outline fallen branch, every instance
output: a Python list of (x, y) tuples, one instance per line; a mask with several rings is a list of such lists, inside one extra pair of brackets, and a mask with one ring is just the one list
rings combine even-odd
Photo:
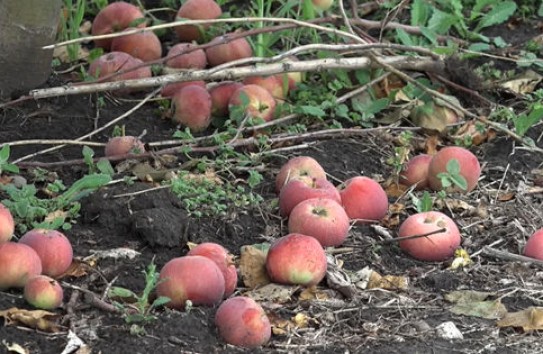
[[(352, 70), (379, 66), (367, 57), (355, 57), (353, 58), (331, 58), (294, 62), (275, 63), (256, 67), (252, 66), (226, 69), (217, 72), (213, 69), (207, 70), (198, 70), (166, 75), (152, 78), (93, 84), (73, 86), (64, 86), (45, 89), (32, 90), (29, 94), (32, 98), (36, 99), (69, 95), (82, 94), (123, 89), (141, 89), (159, 86), (177, 82), (194, 81), (233, 80), (253, 76), (261, 75), (265, 76), (287, 72), (298, 72), (319, 71), (335, 69), (347, 69)], [(400, 70), (443, 72), (444, 67), (443, 61), (425, 57), (399, 56), (382, 58), (381, 62)]]
[(498, 250), (487, 246), (482, 249), (482, 254), (492, 257), (507, 261), (518, 262), (522, 262), (529, 263), (540, 266), (543, 266), (543, 261), (536, 259), (520, 255), (515, 254), (505, 251)]

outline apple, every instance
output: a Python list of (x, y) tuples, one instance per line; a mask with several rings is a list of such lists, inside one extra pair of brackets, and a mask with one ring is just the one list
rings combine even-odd
[(64, 273), (71, 265), (73, 257), (73, 251), (72, 246), (68, 238), (60, 232), (55, 230), (37, 229), (33, 229), (24, 234), (20, 239), (19, 243), (28, 245), (35, 250), (41, 260), (42, 266), (42, 273), (54, 278)]
[[(219, 5), (214, 0), (187, 0), (179, 9), (177, 15), (177, 20), (183, 19), (196, 20), (214, 19), (218, 18), (222, 15), (222, 11)], [(180, 41), (187, 42), (197, 41), (202, 39), (201, 30), (207, 29), (210, 25), (183, 25), (175, 27), (176, 34)]]
[(466, 149), (461, 147), (452, 146), (443, 148), (434, 155), (428, 167), (428, 180), (430, 188), (435, 191), (443, 190), (443, 186), (439, 174), (447, 172), (447, 165), (451, 160), (456, 159), (460, 167), (459, 175), (463, 176), (466, 180), (467, 184), (467, 190), (463, 191), (458, 187), (454, 186), (447, 189), (448, 191), (469, 192), (473, 190), (476, 186), (481, 173), (481, 169), (480, 164), (477, 158), (473, 153)]
[[(160, 40), (154, 32), (147, 31), (149, 32), (144, 32), (113, 38), (111, 44), (111, 51), (115, 51), (124, 52), (144, 62), (149, 62), (162, 58), (162, 46)], [(125, 29), (125, 31), (129, 31), (132, 29)]]
[[(91, 30), (91, 34), (94, 36), (108, 34), (121, 31), (141, 20), (137, 25), (138, 28), (142, 28), (146, 26), (143, 13), (139, 8), (129, 3), (122, 1), (112, 2), (101, 10), (99, 12), (94, 19)], [(111, 43), (112, 39), (102, 39), (98, 40), (95, 40), (95, 46), (102, 48), (105, 50), (110, 50)]]
[(271, 336), (271, 325), (267, 316), (262, 307), (251, 298), (243, 296), (238, 296), (225, 300), (219, 307), (215, 316), (215, 324), (221, 337), (229, 344), (245, 348), (252, 349), (263, 345), (267, 343)]
[(42, 273), (42, 264), (39, 256), (31, 247), (21, 243), (7, 242), (0, 245), (0, 270), (0, 290), (3, 290), (11, 288), (23, 288), (29, 279), (34, 276)]
[(143, 142), (136, 137), (132, 136), (119, 136), (110, 138), (106, 144), (105, 149), (105, 156), (108, 157), (130, 154), (140, 154), (145, 152), (145, 146)]
[(232, 35), (235, 33), (231, 33), (226, 35), (217, 37), (209, 42), (211, 46), (205, 49), (208, 63), (212, 66), (216, 66), (236, 60), (246, 58), (252, 57), (253, 53), (252, 49), (248, 41), (244, 37), (232, 40), (225, 40), (228, 35)]
[[(101, 56), (92, 62), (89, 67), (89, 75), (95, 78), (101, 78), (119, 72), (128, 70), (128, 71), (110, 78), (106, 81), (121, 81), (134, 79), (147, 78), (151, 77), (152, 73), (150, 67), (146, 66), (138, 67), (144, 64), (141, 60), (133, 57), (129, 54), (122, 52), (111, 52)], [(121, 94), (130, 92), (130, 90), (122, 89), (117, 92)]]
[(254, 84), (262, 87), (269, 91), (275, 99), (284, 100), (286, 95), (283, 89), (283, 83), (281, 77), (276, 75), (270, 76), (256, 76), (248, 77), (243, 80), (243, 85), (249, 85)]
[(156, 289), (157, 295), (168, 297), (171, 301), (166, 304), (166, 306), (177, 309), (185, 309), (186, 303), (189, 299), (194, 305), (204, 305), (211, 306), (217, 304), (223, 299), (225, 287), (225, 281), (220, 269), (211, 259), (201, 256), (195, 255), (174, 258), (166, 263), (161, 270), (159, 276), (159, 282)]
[(415, 190), (422, 190), (428, 188), (428, 170), (431, 159), (432, 161), (432, 156), (427, 154), (420, 154), (410, 159), (406, 164), (404, 168), (399, 175), (399, 181), (400, 183), (409, 187), (416, 185)]
[(326, 179), (326, 173), (322, 166), (314, 158), (307, 156), (299, 156), (290, 159), (282, 166), (275, 180), (275, 189), (276, 193), (279, 193), (282, 187), (290, 180), (302, 176), (308, 176), (314, 178)]
[(204, 49), (198, 49), (185, 53), (187, 51), (197, 46), (192, 43), (178, 43), (170, 48), (166, 58), (165, 65), (171, 68), (182, 69), (204, 69), (207, 65), (207, 58)]
[(409, 255), (416, 259), (424, 261), (443, 261), (451, 257), (460, 245), (461, 241), (460, 231), (453, 220), (443, 213), (435, 211), (429, 211), (415, 214), (408, 217), (400, 226), (398, 233), (399, 237), (404, 237), (427, 234), (440, 229), (446, 230), (429, 236), (415, 238), (399, 242), (400, 248)]
[(293, 233), (282, 237), (273, 242), (270, 247), (266, 259), (266, 267), (268, 274), (273, 281), (281, 284), (310, 286), (318, 284), (325, 276), (327, 268), (327, 259), (323, 248), (317, 239), (313, 237), (305, 235)]
[(200, 132), (205, 130), (211, 124), (211, 97), (206, 89), (196, 85), (190, 85), (183, 88), (172, 96), (172, 107), (174, 111), (172, 119), (176, 122), (187, 127), (193, 132)]
[(314, 178), (307, 176), (302, 176), (295, 179), (291, 179), (281, 190), (279, 197), (279, 204), (280, 214), (284, 217), (288, 217), (294, 207), (304, 200), (315, 198), (328, 198), (341, 203), (341, 198), (340, 194), (334, 185), (326, 179), (318, 178)]
[(229, 108), (228, 107), (230, 98), (232, 97), (233, 93), (243, 86), (241, 83), (232, 81), (224, 81), (210, 88), (209, 92), (211, 96), (212, 104), (212, 115), (216, 117), (228, 117)]
[(543, 260), (543, 229), (540, 229), (535, 232), (531, 236), (526, 243), (524, 250), (524, 254), (525, 256), (541, 260)]
[(237, 275), (237, 271), (231, 255), (227, 251), (224, 247), (216, 243), (208, 242), (204, 242), (191, 249), (186, 255), (197, 255), (206, 257), (212, 260), (219, 268), (225, 280), (225, 287), (224, 296), (225, 298), (231, 295), (234, 291), (236, 287), (238, 278)]
[[(235, 107), (245, 107), (245, 113), (251, 117), (261, 119), (265, 121), (271, 121), (273, 118), (276, 106), (276, 102), (271, 93), (262, 87), (257, 85), (244, 85), (235, 91), (232, 95), (229, 101), (229, 109), (230, 111)], [(248, 105), (244, 106), (244, 98), (248, 99)]]
[(362, 176), (356, 176), (346, 181), (342, 189), (340, 190), (341, 202), (346, 212), (350, 219), (355, 220), (359, 223), (364, 223), (381, 220), (387, 213), (388, 209), (388, 198), (384, 190), (379, 183), (370, 178)]
[(9, 209), (2, 204), (0, 204), (0, 244), (10, 241), (14, 233), (15, 227), (15, 223), (12, 215)]
[(312, 198), (301, 202), (293, 208), (289, 216), (288, 225), (288, 233), (297, 233), (307, 235), (316, 238), (320, 243), (324, 247), (341, 245), (347, 237), (350, 226), (350, 221), (348, 216), (342, 206), (336, 200), (325, 198)]
[(45, 275), (38, 275), (30, 278), (24, 287), (23, 297), (32, 306), (39, 309), (52, 310), (60, 306), (63, 300), (63, 289), (57, 281)]
[(187, 81), (185, 82), (179, 82), (168, 84), (163, 87), (161, 91), (161, 95), (164, 97), (170, 98), (172, 97), (183, 88), (187, 86), (194, 85), (199, 86), (205, 89), (207, 84), (203, 81)]
[(332, 0), (312, 0), (312, 5), (313, 3), (314, 8), (320, 11), (325, 11), (327, 10), (333, 5), (334, 1)]

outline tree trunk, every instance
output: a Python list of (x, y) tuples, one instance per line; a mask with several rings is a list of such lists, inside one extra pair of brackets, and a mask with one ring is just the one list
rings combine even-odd
[(6, 98), (17, 95), (43, 84), (49, 76), (51, 71), (52, 50), (44, 51), (41, 47), (55, 42), (62, 0), (0, 0), (0, 98)]

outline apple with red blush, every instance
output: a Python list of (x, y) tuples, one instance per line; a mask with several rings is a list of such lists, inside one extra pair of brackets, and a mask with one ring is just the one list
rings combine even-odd
[(15, 228), (15, 222), (11, 213), (9, 209), (2, 204), (0, 204), (0, 244), (10, 241), (13, 236)]
[(526, 243), (524, 250), (524, 256), (536, 259), (543, 260), (543, 229), (539, 229), (532, 234)]
[[(213, 0), (187, 0), (182, 4), (177, 13), (176, 19), (179, 20), (183, 19), (188, 20), (201, 20), (214, 19), (218, 18), (222, 15), (222, 11), (219, 5)], [(205, 29), (209, 28), (210, 25), (206, 24), (200, 25), (182, 25), (175, 27), (175, 31), (180, 41), (185, 42), (198, 41), (202, 39), (202, 34)]]
[[(429, 186), (432, 190), (437, 191), (445, 189), (449, 192), (462, 192), (466, 193), (471, 191), (477, 186), (478, 180), (481, 174), (481, 166), (476, 156), (470, 151), (462, 147), (453, 146), (449, 146), (438, 151), (431, 160), (428, 169), (428, 180)], [(466, 190), (463, 190), (459, 187), (454, 185), (444, 189), (442, 182), (442, 174), (448, 174), (447, 166), (452, 160), (456, 160), (459, 167), (459, 171), (458, 175), (463, 177), (465, 179), (467, 186)]]
[(326, 172), (317, 160), (309, 156), (298, 156), (290, 159), (284, 164), (282, 166), (275, 179), (275, 189), (276, 193), (279, 193), (282, 187), (292, 179), (302, 176), (308, 176), (313, 178), (326, 179)]
[(67, 237), (62, 233), (56, 230), (37, 229), (33, 229), (24, 234), (19, 241), (20, 244), (24, 244), (29, 246), (35, 250), (41, 260), (42, 266), (42, 274), (52, 277), (57, 277), (64, 273), (71, 265), (73, 258), (73, 251), (71, 243)]
[[(270, 121), (273, 119), (276, 107), (276, 101), (270, 92), (261, 86), (252, 84), (250, 85), (244, 85), (235, 91), (232, 95), (229, 101), (229, 108), (230, 112), (237, 107), (244, 109), (244, 112), (252, 118), (260, 119), (266, 121)], [(245, 100), (247, 100), (247, 104), (245, 104)]]
[(106, 144), (104, 153), (106, 157), (110, 157), (115, 156), (131, 154), (137, 155), (145, 152), (145, 146), (143, 142), (137, 137), (133, 136), (125, 135), (127, 136), (119, 136), (110, 138)]
[[(101, 9), (95, 17), (92, 24), (91, 33), (94, 36), (103, 35), (121, 31), (136, 24), (138, 28), (146, 27), (145, 18), (140, 8), (125, 1), (116, 1), (118, 2), (113, 2)], [(109, 39), (99, 39), (94, 41), (96, 47), (102, 48), (105, 50), (110, 50), (112, 39), (108, 38)]]
[(379, 183), (370, 178), (363, 176), (356, 176), (346, 181), (340, 190), (341, 202), (346, 212), (350, 219), (354, 220), (358, 223), (367, 223), (381, 220), (387, 214), (389, 202), (386, 193)]
[(229, 112), (229, 101), (232, 96), (239, 88), (243, 87), (243, 84), (233, 81), (224, 81), (213, 86), (208, 90), (211, 96), (212, 104), (212, 115), (216, 117), (227, 117)]
[[(141, 60), (144, 62), (149, 62), (162, 58), (162, 46), (160, 40), (154, 32), (148, 31), (113, 38), (111, 44), (111, 51), (125, 52), (133, 57)], [(123, 31), (129, 31), (132, 29), (126, 29)]]
[(195, 81), (177, 82), (168, 84), (163, 87), (161, 91), (161, 96), (163, 97), (170, 98), (172, 97), (178, 92), (185, 87), (192, 85), (195, 85), (205, 89), (206, 85), (205, 81), (197, 80), (199, 81)]
[[(207, 59), (210, 66), (216, 66), (236, 60), (252, 57), (253, 53), (252, 49), (247, 39), (242, 37), (232, 40), (226, 40), (224, 35), (215, 38), (209, 42), (210, 47), (205, 48)], [(231, 33), (228, 35), (232, 35), (235, 33)]]
[(319, 178), (314, 178), (307, 176), (303, 176), (290, 180), (281, 190), (279, 196), (279, 204), (280, 214), (284, 217), (288, 217), (294, 207), (304, 200), (315, 198), (326, 198), (334, 200), (339, 203), (341, 203), (341, 196), (337, 189), (332, 183), (325, 179)]
[(44, 275), (38, 275), (29, 279), (24, 287), (23, 294), (24, 299), (31, 305), (36, 308), (46, 310), (52, 310), (59, 307), (62, 303), (63, 299), (63, 290), (59, 283), (51, 277)]
[(29, 279), (34, 276), (42, 273), (42, 264), (40, 258), (34, 249), (27, 245), (22, 243), (7, 242), (0, 245), (0, 290), (3, 290), (11, 288), (23, 288)]
[(208, 128), (211, 122), (211, 97), (209, 93), (206, 89), (196, 85), (187, 85), (172, 96), (172, 105), (173, 113), (172, 120), (181, 125), (187, 127), (193, 132), (201, 132)]
[(205, 53), (203, 49), (194, 49), (196, 45), (192, 43), (178, 43), (170, 48), (166, 57), (165, 65), (171, 68), (178, 69), (204, 69), (207, 65), (207, 58)]
[(404, 168), (399, 175), (399, 182), (404, 185), (410, 187), (415, 186), (414, 190), (422, 190), (428, 188), (428, 169), (433, 156), (426, 154), (421, 154), (409, 159)]

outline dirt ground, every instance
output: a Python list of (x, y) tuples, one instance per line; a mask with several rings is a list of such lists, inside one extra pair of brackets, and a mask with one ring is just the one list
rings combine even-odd
[[(356, 289), (350, 299), (330, 288), (325, 280), (318, 287), (329, 295), (326, 299), (299, 300), (301, 289), (295, 290), (289, 300), (280, 304), (271, 300), (260, 302), (267, 312), (279, 324), (279, 319), (288, 320), (301, 313), (310, 319), (308, 324), (274, 334), (269, 344), (259, 350), (244, 350), (225, 344), (219, 337), (213, 321), (216, 308), (195, 307), (187, 313), (162, 308), (156, 311), (157, 319), (145, 325), (146, 335), (132, 335), (121, 315), (96, 303), (88, 293), (65, 287), (64, 306), (55, 312), (60, 329), (55, 333), (46, 333), (20, 326), (4, 326), (0, 328), (0, 341), (19, 344), (31, 353), (61, 353), (67, 345), (69, 329), (85, 342), (94, 353), (228, 353), (232, 352), (295, 353), (541, 353), (541, 334), (537, 331), (527, 333), (517, 328), (499, 328), (494, 320), (454, 314), (444, 295), (454, 290), (474, 290), (487, 292), (503, 303), (510, 313), (543, 304), (542, 265), (517, 262), (493, 256), (484, 251), (486, 245), (515, 254), (521, 252), (528, 236), (543, 225), (542, 193), (532, 193), (531, 187), (543, 187), (542, 156), (521, 147), (510, 138), (499, 134), (495, 139), (471, 148), (483, 165), (479, 187), (468, 195), (453, 195), (454, 200), (465, 202), (462, 207), (444, 205), (440, 210), (454, 217), (462, 233), (462, 245), (472, 257), (473, 265), (459, 270), (448, 270), (449, 263), (420, 262), (407, 257), (396, 244), (384, 244), (379, 228), (354, 225), (344, 246), (332, 253), (347, 272), (355, 272), (367, 266), (383, 275), (405, 276), (409, 283), (406, 290)], [(111, 282), (139, 293), (144, 287), (143, 271), (153, 259), (159, 269), (167, 260), (187, 253), (187, 242), (218, 242), (238, 257), (241, 246), (270, 241), (286, 233), (286, 226), (274, 204), (273, 180), (280, 166), (289, 157), (302, 154), (315, 157), (337, 182), (362, 174), (383, 181), (392, 171), (385, 161), (393, 152), (392, 138), (397, 132), (383, 132), (360, 137), (320, 141), (308, 149), (296, 151), (270, 161), (263, 173), (266, 180), (255, 190), (267, 201), (257, 208), (245, 210), (231, 208), (226, 217), (198, 218), (188, 216), (176, 196), (164, 189), (118, 198), (114, 196), (149, 189), (152, 184), (141, 182), (130, 185), (120, 183), (104, 188), (83, 200), (80, 220), (66, 234), (72, 242), (76, 258), (82, 259), (102, 251), (125, 247), (139, 252), (133, 259), (102, 258), (82, 276), (63, 278), (63, 282), (82, 288), (100, 298)], [(105, 108), (97, 109), (94, 95), (43, 100), (0, 110), (0, 143), (28, 139), (70, 139), (81, 136), (106, 123), (133, 107), (136, 103), (107, 96)], [(125, 120), (126, 134), (138, 135), (146, 130), (145, 141), (170, 140), (175, 128), (171, 122), (161, 119), (154, 104), (147, 104)], [(81, 147), (68, 147), (32, 160), (41, 162), (68, 184), (87, 173), (84, 163), (50, 167), (47, 163), (81, 158)], [(31, 309), (17, 290), (0, 292), (0, 311), (13, 307)], [(450, 320), (463, 335), (463, 339), (447, 340), (436, 334), (436, 327)], [(13, 159), (41, 150), (44, 146), (27, 145), (11, 149)], [(528, 135), (543, 149), (543, 124), (529, 130)], [(53, 75), (48, 85), (57, 86), (64, 78)], [(106, 130), (94, 140), (106, 141), (112, 131)], [(400, 212), (400, 221), (415, 211), (408, 209)], [(21, 175), (28, 177), (30, 169), (24, 167)], [(245, 293), (241, 282), (236, 293)], [(0, 344), (0, 352), (6, 352), (6, 347)], [(397, 228), (388, 231), (395, 237)], [(390, 202), (403, 202), (390, 197)]]

